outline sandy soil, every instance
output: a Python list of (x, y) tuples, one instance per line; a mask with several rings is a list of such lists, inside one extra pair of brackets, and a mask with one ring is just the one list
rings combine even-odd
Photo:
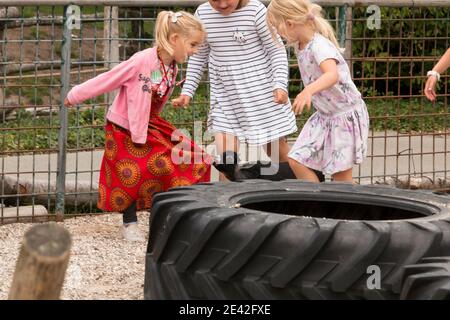
[[(143, 299), (145, 256), (147, 241), (131, 243), (123, 240), (120, 233), (121, 215), (117, 214), (108, 214), (99, 216), (83, 217), (68, 219), (62, 223), (71, 233), (73, 242), (69, 264), (61, 297), (63, 299)], [(0, 299), (7, 299), (20, 247), (24, 234), (32, 225), (19, 223), (0, 226)], [(139, 227), (145, 234), (147, 239), (149, 214), (143, 211), (139, 216)]]

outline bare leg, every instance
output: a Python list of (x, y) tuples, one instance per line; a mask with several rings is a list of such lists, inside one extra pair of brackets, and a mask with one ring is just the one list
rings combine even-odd
[(290, 148), (285, 137), (281, 137), (278, 142), (278, 146), (279, 152), (277, 153), (272, 154), (272, 143), (270, 143), (264, 146), (264, 149), (268, 156), (271, 157), (272, 162), (277, 163), (282, 162), (286, 162), (289, 160), (288, 156), (287, 156), (290, 150)]
[(215, 143), (217, 152), (215, 152), (219, 155), (223, 154), (223, 152), (228, 151), (233, 151), (238, 152), (238, 148), (237, 139), (235, 136), (228, 134), (222, 133), (219, 133), (215, 134)]
[(287, 138), (283, 138), (281, 139), (280, 140), (280, 145), (279, 150), (280, 158), (280, 162), (287, 162), (289, 161), (288, 154), (291, 148), (290, 147), (287, 141)]
[(315, 172), (309, 168), (298, 162), (292, 159), (289, 159), (289, 164), (291, 168), (294, 172), (297, 179), (305, 180), (318, 183), (320, 182)]
[(350, 167), (350, 169), (340, 172), (338, 172), (332, 175), (332, 180), (334, 181), (353, 182), (352, 175), (352, 170)]
[[(222, 159), (215, 166), (219, 171), (219, 181), (225, 181), (234, 180), (234, 173), (237, 163), (229, 162), (229, 159), (225, 159), (227, 154), (231, 152), (231, 156), (236, 159), (238, 150), (237, 138), (231, 135), (223, 133), (215, 133), (215, 138), (216, 154)], [(230, 178), (228, 179), (226, 175)]]
[(229, 181), (225, 176), (223, 173), (219, 172), (219, 181)]

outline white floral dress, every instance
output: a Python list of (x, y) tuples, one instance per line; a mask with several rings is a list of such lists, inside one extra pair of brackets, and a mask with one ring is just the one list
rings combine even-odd
[(323, 73), (320, 68), (320, 64), (327, 59), (334, 59), (337, 63), (339, 78), (338, 82), (332, 87), (315, 94), (312, 98), (313, 107), (317, 110), (307, 121), (289, 154), (289, 157), (312, 169), (319, 170), (326, 174), (332, 174), (350, 169), (353, 165), (361, 163), (366, 155), (369, 125), (369, 118), (366, 106), (360, 93), (352, 81), (349, 68), (341, 53), (332, 42), (317, 32), (304, 49), (296, 52), (302, 79), (304, 87), (317, 80)]

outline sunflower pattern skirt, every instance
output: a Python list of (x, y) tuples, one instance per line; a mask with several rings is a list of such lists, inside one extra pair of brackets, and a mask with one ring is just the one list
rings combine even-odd
[[(100, 170), (98, 208), (105, 211), (123, 212), (127, 208), (136, 200), (137, 210), (147, 209), (151, 207), (153, 193), (165, 191), (172, 188), (210, 181), (211, 158), (201, 148), (184, 136), (180, 136), (177, 141), (172, 141), (172, 135), (176, 128), (156, 114), (152, 114), (149, 123), (147, 140), (145, 144), (139, 145), (133, 143), (129, 131), (107, 121), (105, 128), (106, 137), (105, 150)], [(184, 148), (174, 153), (180, 155), (182, 160), (173, 161), (174, 148), (179, 148), (181, 141)]]

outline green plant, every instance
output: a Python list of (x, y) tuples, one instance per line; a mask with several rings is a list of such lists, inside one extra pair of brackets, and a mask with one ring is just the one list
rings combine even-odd
[[(19, 108), (16, 115), (16, 119), (0, 124), (0, 149), (6, 151), (12, 151), (16, 150), (25, 151), (35, 151), (52, 149), (56, 149), (58, 145), (58, 137), (60, 128), (59, 123), (59, 115), (55, 112), (45, 116), (37, 116), (32, 113)], [(68, 113), (68, 131), (67, 146), (69, 149), (92, 148), (99, 148), (103, 147), (104, 139), (104, 134), (103, 129), (105, 113), (104, 108), (94, 107), (81, 110), (71, 109)]]
[[(381, 8), (382, 20), (381, 29), (370, 30), (366, 27), (366, 7), (354, 7), (353, 14), (352, 56), (356, 60), (353, 64), (354, 77), (361, 79), (356, 81), (357, 86), (361, 88), (364, 95), (369, 96), (385, 95), (391, 92), (398, 95), (421, 94), (425, 72), (431, 69), (436, 61), (425, 60), (422, 62), (411, 60), (410, 57), (438, 57), (444, 53), (446, 48), (445, 38), (448, 34), (449, 24), (450, 8), (439, 8), (435, 7), (423, 8)], [(367, 78), (376, 78), (376, 81)]]

